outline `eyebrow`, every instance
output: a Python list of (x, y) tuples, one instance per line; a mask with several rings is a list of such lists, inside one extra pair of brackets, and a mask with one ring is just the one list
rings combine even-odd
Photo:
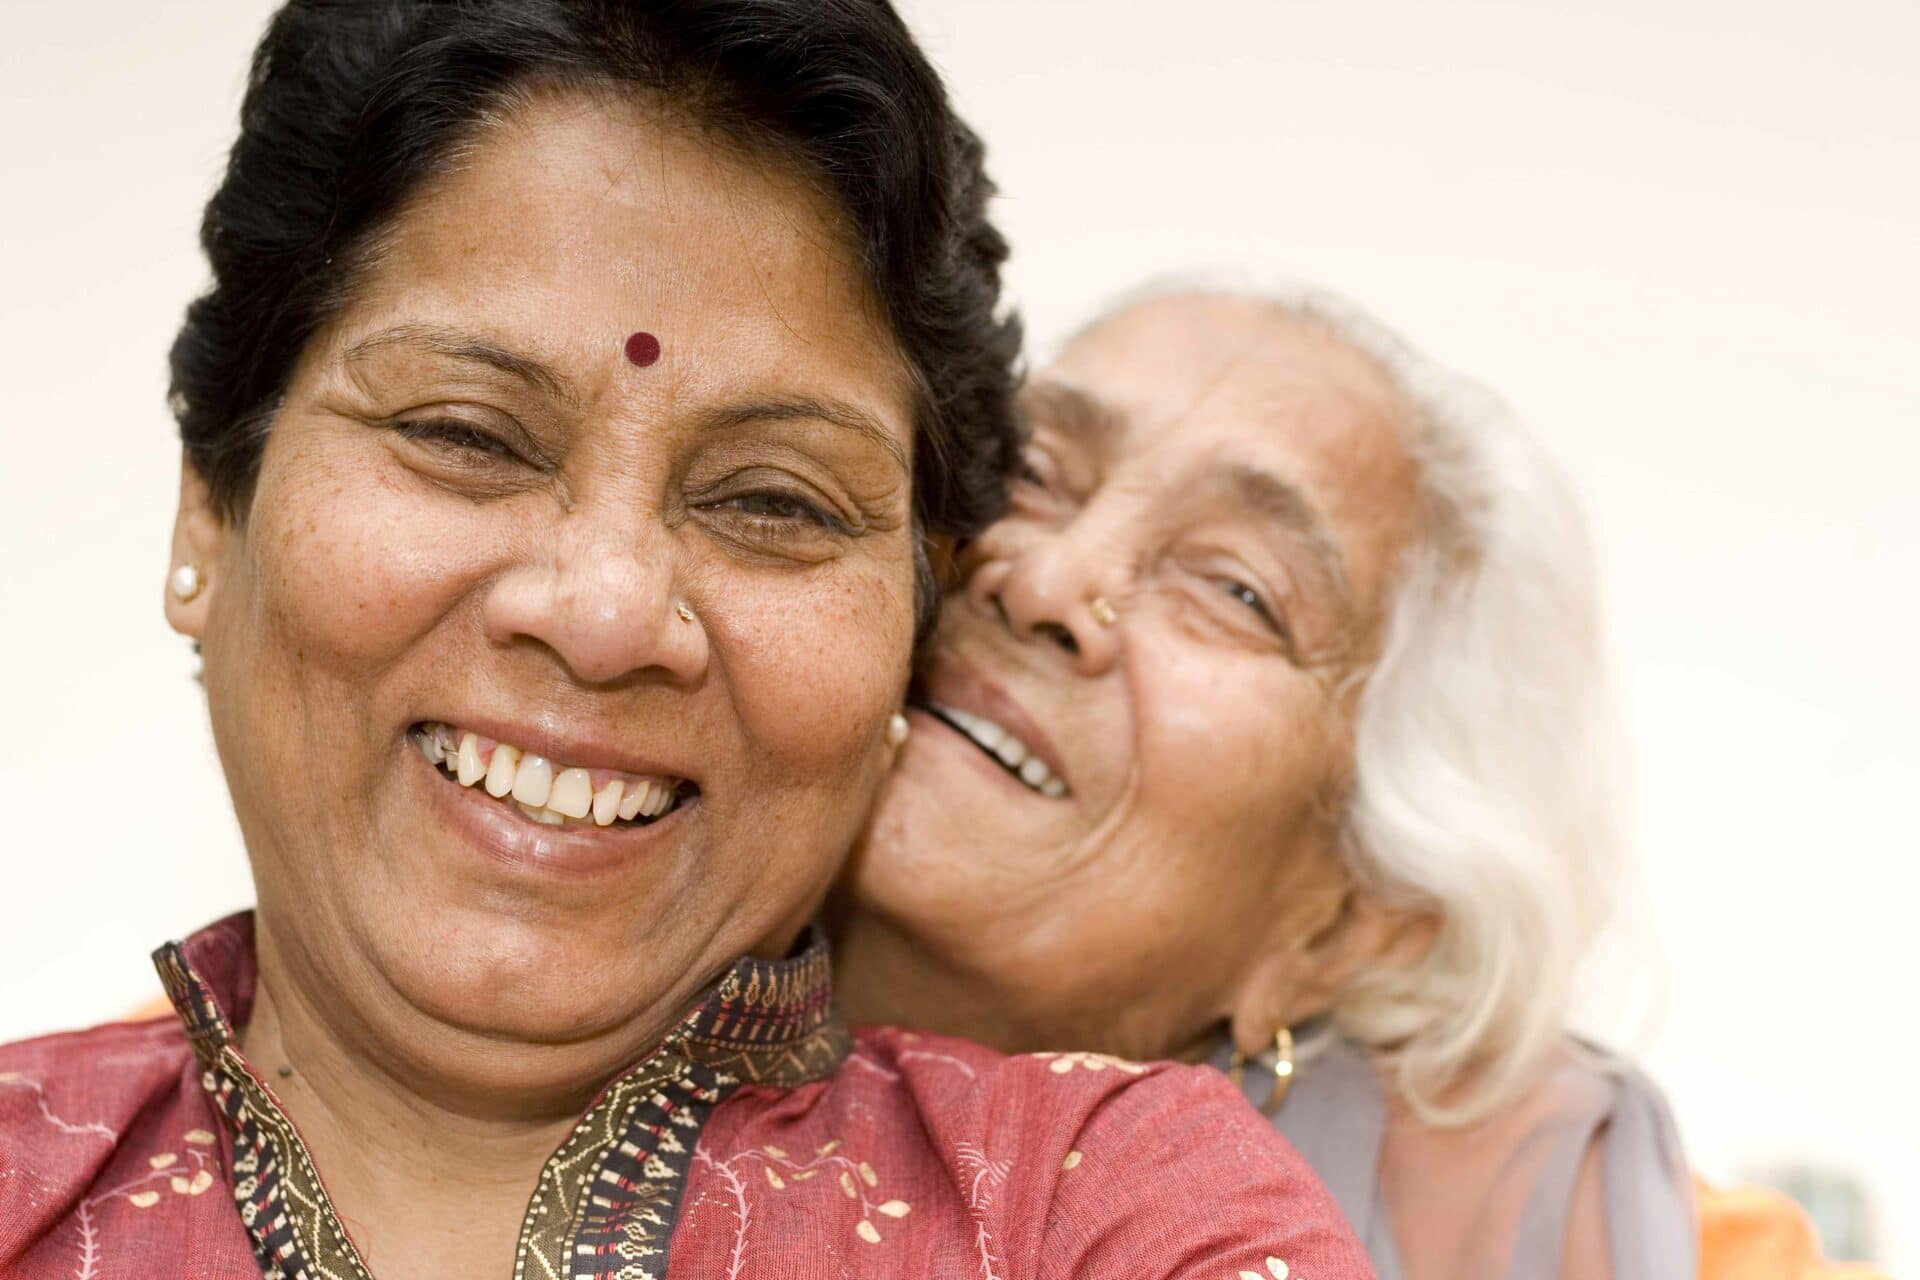
[(509, 350), (484, 338), (445, 327), (423, 324), (404, 324), (381, 330), (361, 339), (345, 352), (343, 362), (351, 364), (377, 352), (397, 347), (410, 347), (456, 360), (484, 365), (513, 376), (548, 396), (577, 408), (580, 398), (572, 383), (551, 367), (530, 356)]
[(1235, 501), (1254, 513), (1290, 531), (1305, 546), (1328, 581), (1344, 610), (1352, 608), (1352, 594), (1344, 554), (1327, 521), (1302, 487), (1268, 469), (1236, 461), (1212, 466), (1202, 483), (1222, 484)]
[[(502, 371), (577, 409), (580, 403), (578, 392), (565, 376), (535, 358), (506, 349), (482, 337), (437, 325), (407, 324), (384, 329), (358, 341), (342, 357), (350, 364), (387, 348), (410, 347), (457, 360), (481, 364)], [(845, 401), (815, 396), (778, 396), (722, 407), (703, 415), (701, 427), (718, 429), (757, 422), (815, 420), (856, 432), (881, 446), (904, 469), (911, 469), (906, 450), (893, 432), (873, 413)]]
[(907, 452), (894, 433), (876, 416), (863, 408), (841, 400), (812, 396), (779, 396), (719, 407), (704, 414), (701, 419), (702, 428), (713, 430), (771, 421), (818, 421), (859, 434), (881, 447), (904, 469), (911, 470)]
[(1124, 425), (1124, 416), (1115, 406), (1084, 389), (1062, 381), (1034, 381), (1023, 389), (1020, 399), (1021, 414), (1028, 419), (1042, 419), (1077, 437), (1104, 440), (1120, 434)]

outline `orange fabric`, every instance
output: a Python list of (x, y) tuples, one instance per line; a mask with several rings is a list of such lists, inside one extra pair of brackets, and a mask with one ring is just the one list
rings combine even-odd
[(1701, 1280), (1888, 1280), (1886, 1273), (1871, 1265), (1830, 1263), (1821, 1258), (1814, 1226), (1803, 1210), (1784, 1194), (1765, 1188), (1747, 1187), (1719, 1190), (1695, 1180), (1700, 1216)]
[(163, 995), (145, 1003), (136, 1009), (128, 1016), (127, 1020), (136, 1022), (176, 1016), (172, 1005)]

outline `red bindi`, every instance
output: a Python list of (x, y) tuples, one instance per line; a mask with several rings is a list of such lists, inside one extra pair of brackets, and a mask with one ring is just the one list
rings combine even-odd
[(638, 331), (629, 336), (625, 343), (624, 349), (626, 357), (635, 366), (646, 367), (655, 363), (661, 355), (661, 345), (657, 337), (645, 331)]

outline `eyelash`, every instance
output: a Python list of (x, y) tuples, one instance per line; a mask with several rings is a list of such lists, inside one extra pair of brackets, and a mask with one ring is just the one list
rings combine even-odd
[(1029, 448), (1021, 456), (1016, 469), (1013, 489), (1016, 502), (1023, 499), (1032, 504), (1051, 508), (1063, 504), (1074, 503), (1075, 497), (1064, 484), (1057, 464), (1044, 450)]
[[(799, 496), (775, 491), (761, 491), (726, 498), (713, 505), (734, 510), (777, 536), (795, 536), (805, 532), (796, 526), (809, 525), (841, 534), (851, 532), (846, 524)], [(509, 445), (483, 430), (453, 420), (416, 420), (395, 424), (404, 438), (503, 460), (518, 460), (519, 456)]]
[(404, 421), (396, 424), (401, 435), (408, 440), (419, 441), (504, 460), (519, 460), (519, 454), (503, 441), (482, 430), (458, 421), (442, 419)]
[(1285, 642), (1292, 644), (1291, 632), (1255, 589), (1236, 579), (1226, 578), (1218, 581), (1227, 594), (1255, 614)]
[[(797, 526), (812, 525), (819, 529), (843, 534), (851, 532), (846, 523), (799, 496), (779, 491), (756, 491), (723, 499), (713, 505), (722, 508), (731, 508), (776, 536), (805, 536), (808, 530)], [(776, 513), (765, 508), (785, 508), (784, 513)], [(749, 506), (759, 506), (761, 510), (750, 510)]]

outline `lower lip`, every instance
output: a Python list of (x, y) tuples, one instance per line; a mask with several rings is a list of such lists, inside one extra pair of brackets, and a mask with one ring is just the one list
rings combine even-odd
[(916, 730), (930, 737), (938, 737), (942, 735), (956, 746), (972, 766), (1016, 792), (1033, 799), (1056, 803), (1052, 798), (1041, 795), (1007, 770), (968, 736), (932, 712), (917, 707), (908, 709), (908, 718)]
[(690, 813), (699, 805), (698, 797), (646, 826), (600, 827), (589, 823), (560, 825), (541, 823), (528, 818), (504, 801), (490, 796), (480, 784), (465, 788), (426, 760), (410, 743), (405, 752), (420, 769), (430, 805), (441, 824), (479, 852), (508, 867), (549, 877), (589, 878), (614, 872), (657, 855), (665, 843), (676, 838)]

